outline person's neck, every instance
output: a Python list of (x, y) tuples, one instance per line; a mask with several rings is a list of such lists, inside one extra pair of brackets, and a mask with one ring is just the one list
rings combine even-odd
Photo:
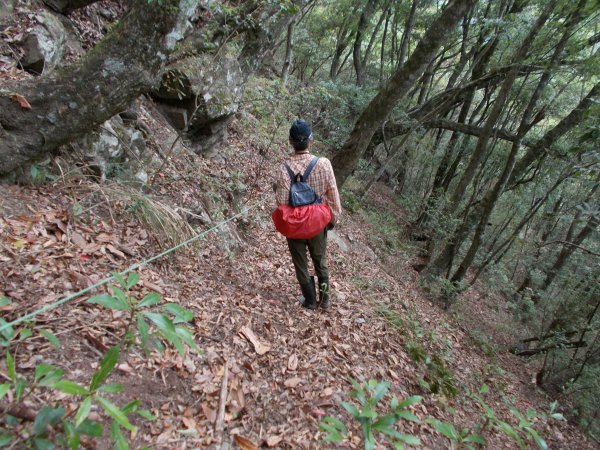
[(293, 153), (297, 155), (304, 154), (308, 154), (310, 153), (308, 148), (303, 150), (298, 150)]

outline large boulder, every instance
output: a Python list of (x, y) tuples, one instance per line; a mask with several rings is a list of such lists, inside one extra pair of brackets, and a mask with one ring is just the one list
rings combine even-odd
[(60, 19), (50, 12), (46, 11), (36, 14), (35, 18), (38, 24), (31, 31), (23, 41), (22, 44), (24, 55), (20, 62), (25, 69), (34, 74), (39, 74), (46, 73), (53, 70), (59, 64), (63, 57), (65, 51), (67, 40), (67, 32)]
[(238, 60), (229, 56), (222, 56), (215, 59), (213, 55), (203, 54), (183, 59), (170, 66), (163, 75), (160, 85), (154, 90), (153, 95), (163, 113), (174, 127), (185, 131), (194, 144), (195, 151), (199, 153), (207, 152), (227, 138), (226, 128), (231, 118), (238, 110), (243, 91), (244, 79)]

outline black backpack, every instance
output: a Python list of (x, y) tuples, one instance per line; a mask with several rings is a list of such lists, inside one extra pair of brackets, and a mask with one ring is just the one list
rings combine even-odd
[(289, 205), (295, 207), (321, 203), (321, 199), (317, 195), (313, 188), (307, 183), (308, 178), (312, 170), (316, 164), (319, 158), (315, 156), (310, 162), (305, 171), (304, 174), (298, 173), (295, 175), (287, 163), (283, 164), (290, 176), (291, 182), (289, 197)]

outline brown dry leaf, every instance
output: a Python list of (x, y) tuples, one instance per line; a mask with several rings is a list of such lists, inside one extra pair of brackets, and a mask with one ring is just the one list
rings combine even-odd
[(71, 236), (71, 239), (73, 243), (82, 249), (85, 249), (88, 244), (87, 242), (83, 236), (77, 232), (73, 232)]
[(209, 407), (207, 403), (201, 403), (201, 408), (205, 416), (208, 420), (210, 423), (214, 423), (216, 419), (216, 415), (217, 415), (215, 410)]
[(284, 383), (284, 385), (289, 388), (293, 388), (295, 387), (303, 381), (301, 378), (297, 377), (287, 379)]
[(296, 354), (294, 353), (289, 357), (288, 364), (288, 370), (290, 371), (294, 371), (297, 369), (298, 365), (298, 358)]
[(183, 418), (182, 416), (182, 421), (186, 428), (191, 430), (196, 428), (196, 422), (193, 418), (189, 418), (184, 416)]
[(129, 374), (133, 373), (133, 369), (129, 364), (125, 363), (122, 363), (117, 366), (118, 370)]
[(239, 435), (235, 434), (233, 437), (236, 444), (243, 450), (258, 450), (258, 446), (248, 439)]
[(248, 327), (245, 326), (240, 329), (239, 334), (253, 344), (255, 350), (257, 354), (262, 355), (266, 354), (270, 350), (270, 346), (261, 343), (252, 330)]
[(12, 101), (19, 104), (22, 109), (24, 109), (31, 110), (32, 108), (30, 104), (27, 99), (23, 96), (19, 94), (13, 93), (10, 97)]
[(322, 397), (328, 397), (332, 395), (333, 393), (333, 389), (331, 387), (327, 387), (329, 388), (324, 389), (320, 395)]
[(270, 436), (266, 441), (268, 447), (270, 448), (275, 447), (282, 441), (283, 441), (283, 437), (279, 436)]
[(119, 250), (114, 247), (113, 245), (109, 244), (107, 246), (106, 244), (106, 249), (116, 256), (123, 258), (125, 258), (125, 254)]

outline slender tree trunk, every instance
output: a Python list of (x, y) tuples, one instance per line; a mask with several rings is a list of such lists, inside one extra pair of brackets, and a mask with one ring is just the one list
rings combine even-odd
[(387, 11), (382, 40), (381, 42), (380, 63), (380, 69), (379, 82), (381, 86), (384, 80), (385, 52), (385, 44), (387, 37), (389, 24), (391, 16), (392, 10), (391, 8), (388, 8)]
[(557, 257), (554, 263), (547, 273), (544, 281), (542, 287), (543, 290), (547, 290), (563, 267), (577, 248), (591, 233), (595, 231), (600, 223), (600, 220), (596, 217), (590, 217), (583, 228), (582, 228), (573, 241), (566, 241), (576, 245), (565, 245)]
[[(0, 174), (7, 174), (24, 164), (55, 150), (60, 146), (88, 132), (127, 107), (132, 100), (153, 86), (168, 54), (173, 51), (178, 40), (183, 37), (184, 26), (194, 13), (200, 0), (181, 1), (186, 7), (177, 7), (177, 2), (171, 0), (160, 3), (132, 2), (132, 6), (113, 31), (79, 61), (49, 76), (18, 82), (9, 81), (0, 84)], [(14, 101), (22, 98), (28, 103)]]
[[(530, 222), (540, 208), (548, 199), (550, 195), (567, 177), (561, 177), (544, 195), (543, 197), (535, 201), (533, 205), (522, 219), (513, 230), (510, 236), (494, 249), (495, 245), (490, 248), (489, 254), (483, 263), (479, 266), (477, 271), (470, 283), (471, 287), (473, 285), (480, 275), (496, 256), (510, 245), (515, 240), (522, 229), (526, 224)], [(497, 258), (496, 263), (500, 260)]]
[[(578, 340), (582, 341), (585, 337), (586, 333), (592, 330), (592, 323), (594, 318), (596, 314), (600, 308), (600, 298), (599, 298), (594, 308), (588, 315), (586, 324), (583, 329), (582, 329)], [(573, 354), (571, 359), (569, 363), (569, 368), (573, 365), (576, 359), (578, 353), (578, 349), (576, 349)], [(598, 289), (595, 290), (598, 291)]]
[(292, 63), (293, 47), (293, 36), (295, 25), (295, 20), (292, 20), (288, 26), (286, 42), (286, 52), (281, 76), (283, 85), (287, 85), (288, 78), (290, 69)]
[(418, 4), (419, 0), (413, 0), (410, 12), (408, 17), (406, 21), (401, 40), (400, 45), (398, 60), (398, 67), (403, 65), (407, 57), (410, 38), (414, 25), (416, 15), (416, 11)]
[(361, 56), (361, 49), (366, 31), (369, 25), (372, 16), (373, 16), (376, 7), (379, 0), (368, 0), (366, 5), (360, 17), (356, 33), (353, 49), (353, 58), (358, 87), (364, 85), (364, 74), (365, 68), (363, 64), (363, 59)]
[(453, 0), (429, 28), (408, 61), (400, 68), (396, 72), (364, 110), (359, 117), (350, 136), (341, 149), (332, 160), (333, 165), (339, 185), (343, 185), (347, 178), (355, 168), (357, 163), (369, 144), (375, 132), (388, 117), (393, 108), (408, 91), (424, 70), (429, 61), (436, 53), (457, 23), (473, 4), (475, 0)]
[(350, 19), (353, 18), (358, 8), (358, 3), (355, 3), (350, 14), (345, 15), (336, 36), (336, 45), (330, 68), (330, 76), (332, 80), (336, 79), (341, 69), (341, 64), (340, 62), (343, 55), (350, 42), (349, 40), (352, 34), (352, 30), (349, 24)]

